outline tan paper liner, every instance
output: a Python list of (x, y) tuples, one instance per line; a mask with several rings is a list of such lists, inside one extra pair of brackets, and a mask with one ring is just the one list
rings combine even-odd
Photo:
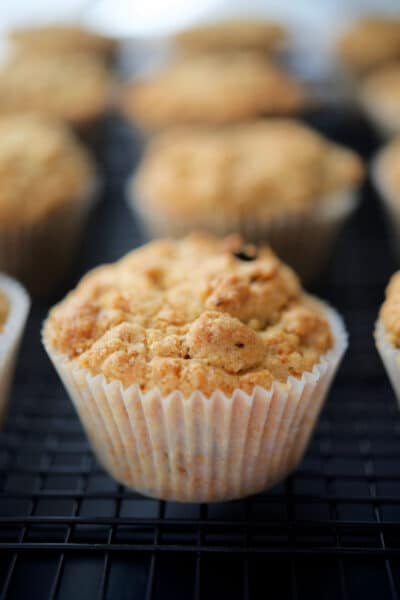
[(392, 343), (388, 341), (384, 325), (380, 319), (378, 319), (375, 326), (374, 334), (376, 346), (393, 388), (400, 409), (400, 350), (395, 347)]
[(90, 181), (81, 198), (75, 199), (56, 207), (33, 222), (20, 222), (0, 224), (0, 271), (4, 271), (22, 281), (34, 296), (44, 296), (50, 293), (65, 274), (73, 260), (78, 247), (91, 209), (97, 197), (99, 182), (97, 178)]
[(390, 183), (384, 175), (384, 170), (382, 167), (383, 154), (385, 151), (385, 147), (383, 150), (379, 151), (373, 160), (371, 166), (371, 174), (373, 183), (376, 189), (383, 208), (387, 227), (389, 233), (392, 246), (398, 258), (400, 258), (400, 194), (390, 184)]
[(332, 254), (338, 236), (344, 225), (358, 205), (358, 197), (355, 189), (347, 189), (328, 197), (321, 198), (310, 210), (297, 214), (277, 216), (264, 220), (245, 213), (235, 219), (215, 210), (209, 222), (196, 220), (174, 219), (156, 212), (149, 203), (132, 195), (132, 182), (129, 183), (127, 193), (127, 202), (135, 217), (139, 219), (149, 238), (168, 237), (180, 237), (194, 230), (203, 229), (219, 236), (223, 236), (233, 232), (239, 232), (249, 241), (254, 243), (267, 242), (282, 260), (295, 269), (305, 283), (312, 281), (320, 275)]
[(16, 281), (0, 273), (0, 290), (7, 298), (9, 302), (9, 310), (3, 332), (0, 335), (0, 424), (3, 422), (7, 406), (8, 396), (10, 385), (15, 367), (16, 358), (20, 342), (30, 307), (30, 300), (28, 295), (24, 288)]
[(311, 372), (305, 372), (301, 378), (289, 377), (286, 384), (275, 382), (269, 391), (256, 386), (251, 396), (237, 389), (228, 397), (218, 390), (208, 398), (198, 391), (185, 398), (178, 390), (165, 397), (157, 389), (143, 394), (135, 384), (126, 390), (118, 381), (107, 383), (103, 375), (92, 376), (55, 351), (44, 341), (44, 345), (74, 404), (99, 461), (116, 480), (146, 495), (164, 499), (185, 502), (211, 502), (238, 498), (262, 491), (284, 477), (297, 466), (302, 458), (333, 377), (347, 346), (347, 336), (341, 317), (332, 309), (324, 304), (323, 309), (329, 321), (334, 337), (334, 347), (316, 364)]

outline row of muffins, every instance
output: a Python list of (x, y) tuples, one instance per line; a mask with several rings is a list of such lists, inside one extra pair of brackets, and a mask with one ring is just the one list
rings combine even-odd
[[(115, 265), (97, 268), (50, 314), (44, 329), (44, 344), (71, 395), (100, 461), (118, 480), (142, 492), (160, 497), (188, 501), (209, 501), (238, 497), (259, 491), (287, 474), (300, 461), (328, 388), (346, 345), (346, 334), (340, 319), (332, 310), (303, 292), (296, 276), (267, 249), (248, 246), (235, 237), (223, 242), (203, 236), (192, 236), (184, 240), (156, 242), (130, 254)], [(205, 132), (204, 166), (211, 165), (213, 153), (224, 172), (220, 187), (203, 179), (201, 170), (192, 185), (216, 188), (217, 196), (231, 180), (232, 168), (238, 177), (231, 193), (238, 189), (238, 202), (251, 189), (251, 210), (259, 208), (266, 193), (292, 173), (301, 194), (287, 195), (284, 204), (292, 211), (331, 191), (339, 181), (345, 187), (357, 183), (362, 171), (356, 156), (327, 143), (295, 122), (280, 121), (261, 125), (273, 129), (269, 152), (263, 147), (265, 133), (256, 141), (257, 123), (227, 133), (227, 141), (219, 140), (219, 132)], [(265, 154), (269, 156), (268, 162), (274, 170), (265, 184), (263, 166), (247, 177), (249, 167)], [(193, 162), (193, 149), (186, 149), (185, 132), (177, 132), (187, 156), (180, 174), (184, 179)], [(280, 151), (273, 148), (282, 139), (297, 134), (299, 138)], [(287, 166), (283, 158), (290, 148), (298, 162)], [(161, 170), (157, 184), (161, 190), (169, 169)], [(172, 176), (170, 191), (180, 189)], [(317, 171), (321, 175), (313, 189), (312, 182)], [(308, 150), (303, 164), (302, 157), (304, 145)], [(310, 182), (312, 195), (304, 182)], [(251, 211), (244, 207), (245, 216)]]

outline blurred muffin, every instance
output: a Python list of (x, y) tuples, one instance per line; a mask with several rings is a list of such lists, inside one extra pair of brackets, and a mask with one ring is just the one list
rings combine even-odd
[(34, 52), (36, 51), (54, 53), (85, 52), (104, 59), (108, 62), (112, 60), (116, 51), (116, 41), (111, 38), (103, 36), (88, 30), (78, 25), (53, 24), (40, 26), (16, 29), (10, 33), (9, 37), (16, 50), (21, 50), (29, 52)]
[(83, 53), (59, 54), (33, 53), (16, 55), (0, 68), (0, 116), (25, 111), (36, 112), (62, 119), (82, 132), (88, 131), (106, 112), (110, 104), (111, 80), (107, 69), (103, 62)]
[(400, 19), (389, 17), (368, 16), (370, 17), (364, 17), (355, 22), (342, 36), (339, 40), (337, 49), (338, 55), (343, 65), (351, 72), (359, 75), (379, 66), (400, 58)]
[(245, 51), (259, 51), (271, 53), (283, 47), (286, 37), (286, 30), (279, 24), (272, 21), (237, 19), (206, 24), (181, 31), (174, 38), (175, 45), (180, 49), (191, 53), (206, 52), (227, 52), (240, 50)]
[(287, 475), (300, 461), (329, 386), (346, 346), (346, 336), (342, 322), (336, 313), (321, 302), (304, 294), (294, 273), (277, 259), (269, 249), (244, 246), (238, 236), (222, 242), (199, 234), (179, 241), (165, 240), (152, 243), (129, 254), (117, 263), (95, 269), (51, 312), (44, 326), (43, 338), (46, 349), (69, 392), (100, 461), (117, 480), (145, 494), (178, 501), (203, 502), (231, 499), (258, 492)]
[(78, 243), (90, 208), (93, 202), (96, 180), (95, 170), (90, 156), (65, 125), (34, 115), (21, 114), (0, 118), (0, 270), (5, 271), (20, 279), (36, 294), (46, 294), (63, 276)]
[(0, 273), (0, 423), (4, 420), (8, 399), (10, 385), (14, 372), (16, 359), (20, 342), (29, 310), (30, 304), (29, 296), (21, 285), (16, 281)]
[(393, 387), (398, 402), (400, 407), (400, 272), (396, 272), (392, 277), (386, 290), (386, 297), (384, 302), (381, 307), (378, 319), (376, 323), (374, 335), (377, 349), (379, 353)]
[(375, 127), (378, 133), (385, 137), (389, 137), (400, 133), (400, 62), (398, 63), (385, 66), (375, 71), (364, 79), (360, 86), (359, 93), (359, 101), (366, 115)]
[(301, 112), (308, 104), (306, 92), (302, 85), (288, 76), (277, 67), (267, 62), (259, 55), (248, 53), (233, 53), (235, 54), (202, 55), (191, 57), (172, 65), (163, 71), (129, 85), (123, 94), (122, 105), (125, 114), (140, 127), (146, 130), (153, 130), (176, 124), (223, 124), (241, 121), (261, 115), (281, 115)]
[(363, 171), (360, 159), (351, 151), (330, 142), (306, 126), (293, 120), (275, 119), (231, 126), (219, 130), (188, 128), (170, 130), (153, 139), (147, 148), (140, 165), (128, 188), (129, 204), (141, 218), (150, 236), (179, 236), (194, 229), (203, 228), (220, 235), (238, 231), (253, 242), (268, 241), (277, 253), (293, 266), (306, 281), (317, 275), (330, 254), (338, 232), (357, 204), (355, 191), (362, 178)]
[(374, 184), (377, 190), (387, 218), (387, 223), (393, 246), (396, 252), (398, 257), (400, 257), (400, 138), (396, 138), (381, 149), (373, 159), (371, 171)]

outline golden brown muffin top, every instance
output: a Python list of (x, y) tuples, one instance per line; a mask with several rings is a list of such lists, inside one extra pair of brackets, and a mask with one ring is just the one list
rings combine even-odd
[(0, 332), (1, 334), (4, 330), (5, 325), (8, 317), (9, 311), (9, 301), (6, 295), (0, 290)]
[(232, 54), (198, 55), (189, 57), (148, 78), (131, 84), (126, 88), (122, 101), (123, 109), (129, 117), (148, 128), (156, 128), (178, 124), (194, 123), (205, 124), (221, 124), (240, 121), (260, 115), (292, 114), (303, 110), (308, 102), (303, 86), (257, 54), (247, 53), (234, 53)]
[(395, 347), (400, 348), (400, 271), (397, 271), (391, 278), (386, 290), (386, 298), (380, 309), (380, 318), (384, 326), (386, 335), (390, 343), (392, 343)]
[(280, 25), (271, 21), (236, 19), (202, 25), (181, 31), (173, 38), (178, 47), (191, 52), (201, 52), (243, 50), (261, 50), (268, 51), (273, 50), (280, 46), (285, 39), (286, 33), (285, 29)]
[(342, 60), (347, 64), (349, 68), (357, 72), (364, 72), (375, 67), (396, 59), (400, 59), (400, 19), (385, 17), (372, 17), (362, 18), (355, 22), (351, 28), (343, 34), (338, 43), (338, 53)]
[(58, 351), (92, 374), (103, 374), (108, 381), (119, 380), (125, 388), (135, 383), (144, 391), (159, 387), (165, 395), (177, 389), (188, 396), (197, 389), (208, 395), (218, 389), (230, 394), (236, 387), (250, 393), (256, 384), (268, 389), (275, 380), (285, 382), (290, 375), (299, 376), (310, 370), (333, 345), (330, 327), (324, 316), (320, 304), (303, 293), (297, 276), (276, 257), (268, 247), (243, 247), (242, 240), (235, 235), (222, 241), (202, 234), (193, 234), (179, 241), (165, 240), (152, 242), (132, 252), (114, 264), (100, 267), (86, 275), (76, 289), (51, 311), (44, 328), (44, 339), (49, 348)]
[(74, 125), (83, 124), (103, 114), (107, 108), (110, 100), (110, 92), (111, 82), (109, 73), (103, 61), (94, 58), (86, 53), (56, 54), (34, 53), (30, 54), (26, 53), (14, 55), (0, 70), (0, 115), (24, 111), (37, 112), (63, 119)]
[(363, 170), (361, 161), (355, 153), (331, 142), (301, 123), (293, 120), (272, 119), (218, 129), (185, 128), (167, 131), (150, 142), (133, 183), (133, 190), (138, 202), (143, 201), (155, 211), (159, 210), (175, 218), (194, 217), (208, 219), (216, 210), (232, 217), (251, 212), (255, 218), (305, 210), (320, 200), (322, 196), (356, 185), (361, 181)]
[(34, 220), (53, 208), (63, 203), (78, 200), (93, 184), (94, 167), (90, 157), (86, 150), (75, 138), (68, 128), (62, 124), (31, 114), (22, 114), (0, 118), (0, 223), (8, 223)]
[(395, 63), (380, 68), (365, 78), (360, 87), (360, 96), (375, 109), (387, 117), (395, 119), (400, 119), (400, 63)]
[(101, 35), (77, 25), (70, 25), (52, 24), (47, 25), (17, 29), (11, 32), (10, 37), (12, 41), (16, 44), (18, 48), (29, 50), (36, 50), (50, 52), (64, 52), (77, 51), (88, 52), (108, 58), (112, 55), (116, 47), (116, 42), (112, 39)]
[(400, 136), (391, 141), (379, 152), (376, 164), (377, 169), (379, 172), (378, 177), (383, 186), (387, 189), (390, 195), (394, 194), (395, 198), (400, 192)]

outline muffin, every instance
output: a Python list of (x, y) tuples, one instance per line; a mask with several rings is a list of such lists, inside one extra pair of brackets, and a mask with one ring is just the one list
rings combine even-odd
[(372, 161), (371, 173), (374, 185), (378, 193), (378, 196), (383, 206), (393, 247), (400, 258), (400, 137), (394, 139), (380, 150)]
[(304, 87), (275, 66), (254, 53), (234, 53), (230, 54), (202, 55), (189, 57), (141, 81), (134, 82), (128, 86), (122, 96), (121, 104), (124, 112), (139, 128), (149, 131), (173, 125), (187, 124), (218, 125), (241, 121), (261, 115), (282, 115), (299, 113), (307, 106), (308, 100)]
[(340, 317), (322, 302), (304, 294), (295, 274), (266, 247), (245, 246), (237, 235), (222, 241), (202, 234), (192, 235), (179, 241), (165, 240), (153, 242), (129, 254), (117, 263), (100, 267), (85, 276), (77, 288), (52, 310), (44, 325), (43, 338), (45, 347), (72, 399), (99, 460), (118, 481), (142, 493), (164, 499), (191, 502), (220, 501), (259, 492), (287, 475), (301, 460), (328, 389), (346, 346), (346, 334)]
[(30, 305), (29, 296), (21, 285), (14, 280), (0, 273), (0, 423), (3, 422), (7, 406), (9, 389), (11, 381), (13, 376), (18, 349), (24, 328)]
[(291, 264), (306, 281), (318, 275), (330, 254), (339, 230), (356, 207), (356, 189), (362, 177), (362, 162), (353, 152), (331, 142), (301, 123), (293, 120), (273, 119), (231, 126), (221, 129), (181, 128), (164, 132), (150, 142), (139, 166), (128, 187), (128, 203), (142, 222), (150, 237), (179, 236), (201, 227), (220, 236), (237, 231), (253, 242), (268, 241), (280, 257)]
[(0, 271), (5, 271), (23, 281), (33, 293), (42, 295), (48, 293), (61, 279), (70, 263), (80, 239), (89, 211), (92, 206), (97, 185), (94, 165), (87, 151), (64, 124), (32, 114), (20, 114), (0, 118)]
[(370, 75), (361, 83), (358, 96), (360, 104), (364, 111), (367, 117), (375, 127), (378, 133), (384, 137), (390, 137), (394, 135), (400, 134), (400, 62), (386, 66), (375, 71)]
[(282, 48), (286, 37), (286, 31), (280, 24), (269, 21), (257, 20), (235, 19), (201, 25), (184, 30), (175, 35), (173, 40), (178, 49), (192, 53), (243, 51), (257, 51), (271, 53)]
[(337, 48), (338, 56), (345, 68), (357, 76), (364, 74), (368, 71), (397, 59), (400, 59), (400, 19), (391, 17), (386, 17), (371, 16), (364, 17), (355, 22), (339, 39)]
[(15, 49), (29, 52), (36, 51), (54, 53), (86, 52), (103, 59), (108, 63), (113, 60), (116, 50), (116, 41), (112, 39), (88, 30), (78, 25), (70, 24), (51, 24), (39, 26), (16, 29), (10, 33), (9, 37)]
[(107, 69), (103, 62), (85, 53), (45, 53), (17, 54), (9, 59), (0, 70), (0, 116), (21, 112), (36, 112), (64, 120), (83, 134), (91, 132), (93, 128), (105, 114), (109, 107), (111, 96), (111, 80)]

